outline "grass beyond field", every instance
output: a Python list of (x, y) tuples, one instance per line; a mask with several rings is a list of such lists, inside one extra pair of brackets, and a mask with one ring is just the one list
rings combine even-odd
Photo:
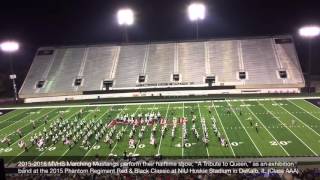
[[(0, 142), (0, 156), (8, 162), (20, 160), (63, 160), (70, 159), (87, 160), (98, 157), (123, 156), (124, 152), (133, 156), (154, 156), (158, 154), (167, 157), (189, 158), (194, 157), (200, 158), (215, 157), (256, 157), (315, 156), (320, 156), (320, 109), (311, 103), (304, 100), (291, 100), (261, 100), (257, 101), (233, 100), (220, 100), (209, 102), (192, 102), (145, 104), (93, 106), (73, 107), (64, 107), (28, 108), (14, 110), (0, 116), (0, 138), (1, 142), (6, 136), (10, 140), (10, 144)], [(102, 125), (87, 139), (90, 143), (87, 148), (81, 144), (84, 134), (79, 137), (80, 141), (71, 148), (61, 142), (61, 136), (55, 145), (50, 138), (41, 149), (31, 144), (30, 138), (36, 134), (44, 134), (43, 129), (50, 131), (50, 124), (56, 121), (60, 121), (61, 112), (63, 111), (63, 118), (67, 123), (63, 126), (73, 128), (78, 124), (70, 125), (78, 115), (81, 108), (83, 112), (81, 119), (90, 122), (95, 126), (101, 119)], [(143, 125), (136, 126), (136, 133), (132, 136), (136, 141), (136, 146), (129, 145), (129, 134), (134, 126), (113, 121), (117, 116), (126, 114), (135, 115), (151, 113), (160, 113), (162, 117), (167, 119), (167, 128), (162, 137), (161, 133), (162, 124), (157, 124), (154, 135), (157, 146), (149, 143), (152, 132), (153, 124), (148, 124), (140, 141), (138, 135)], [(187, 120), (185, 124), (186, 131), (183, 130), (183, 123), (178, 122), (172, 138), (173, 119), (183, 117)], [(111, 146), (104, 142), (106, 136), (114, 125), (115, 129), (112, 138), (113, 142)], [(222, 145), (214, 131), (213, 122), (215, 122), (217, 131), (227, 143), (227, 147)], [(199, 141), (193, 132), (192, 113), (196, 116), (195, 128), (199, 135)], [(103, 126), (107, 126), (106, 131), (98, 141), (95, 140), (95, 134), (102, 131)], [(28, 152), (18, 146), (20, 139), (27, 143)], [(123, 135), (119, 141), (116, 140), (116, 134), (123, 130)], [(208, 146), (202, 141), (207, 131), (208, 137)], [(21, 128), (22, 136), (21, 139), (16, 131)], [(47, 115), (48, 121), (46, 125), (44, 120)], [(32, 119), (36, 125), (33, 129)], [(183, 138), (185, 132), (187, 137)], [(201, 122), (201, 118), (206, 120)], [(78, 132), (73, 132), (72, 136)], [(84, 130), (81, 128), (76, 131)], [(89, 129), (93, 130), (93, 126)]]

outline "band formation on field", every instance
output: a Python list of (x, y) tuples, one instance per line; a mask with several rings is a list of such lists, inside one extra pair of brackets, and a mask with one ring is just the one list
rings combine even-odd
[(282, 100), (260, 100), (250, 101), (244, 100), (232, 101), (226, 100), (216, 101), (180, 103), (167, 103), (97, 106), (89, 106), (85, 105), (73, 107), (25, 108), (13, 110), (1, 110), (0, 121), (0, 156), (4, 157), (7, 162), (22, 160), (54, 160), (71, 159), (83, 160), (95, 158), (126, 157), (136, 156), (143, 157), (179, 158), (236, 157), (263, 157), (320, 156), (320, 112), (318, 107), (307, 100), (299, 99)]

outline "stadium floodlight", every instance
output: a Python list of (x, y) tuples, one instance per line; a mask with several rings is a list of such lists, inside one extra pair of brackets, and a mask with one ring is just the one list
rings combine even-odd
[(19, 43), (18, 43), (14, 41), (6, 41), (2, 43), (1, 42), (0, 47), (3, 52), (5, 52), (9, 53), (17, 51), (19, 48)]
[(205, 18), (205, 14), (206, 10), (205, 5), (201, 3), (193, 3), (189, 5), (187, 10), (188, 12), (188, 14), (190, 21), (195, 21), (196, 29), (196, 39), (198, 39), (199, 33), (199, 29), (198, 25), (199, 21), (204, 19)]
[[(19, 50), (19, 43), (15, 41), (6, 41), (0, 44), (0, 50), (6, 53), (13, 53)], [(13, 85), (14, 97), (14, 102), (17, 102), (18, 98), (18, 96), (16, 84), (15, 80), (16, 78), (16, 74), (14, 74), (12, 58), (11, 59), (11, 54), (9, 57), (9, 59), (11, 74), (10, 73), (9, 77), (12, 81)]]
[(317, 36), (319, 36), (320, 34), (320, 27), (318, 26), (306, 26), (299, 29), (299, 35), (303, 37), (311, 38)]
[(200, 3), (193, 3), (188, 6), (188, 12), (189, 18), (191, 21), (195, 21), (202, 20), (205, 18), (205, 13), (206, 9), (204, 4)]
[(117, 14), (118, 22), (119, 25), (129, 26), (133, 24), (134, 22), (134, 14), (132, 10), (127, 8), (125, 9), (120, 9)]
[(132, 25), (134, 22), (134, 14), (133, 10), (132, 10), (128, 8), (124, 8), (126, 9), (122, 9), (118, 10), (117, 14), (118, 24), (123, 27), (123, 30), (125, 42), (129, 43), (128, 42), (129, 40), (128, 36), (127, 27)]
[(306, 82), (309, 95), (311, 92), (311, 75), (312, 71), (311, 69), (312, 65), (311, 64), (312, 54), (311, 49), (312, 51), (312, 39), (320, 35), (320, 27), (315, 25), (308, 25), (310, 26), (305, 26), (300, 28), (299, 31), (299, 35), (302, 37), (308, 38), (308, 45), (309, 43), (308, 50), (308, 69), (307, 82)]

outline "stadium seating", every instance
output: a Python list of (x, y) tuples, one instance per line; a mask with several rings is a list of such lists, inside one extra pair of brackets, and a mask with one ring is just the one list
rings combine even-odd
[[(200, 87), (208, 86), (206, 76), (216, 79), (211, 86), (235, 86), (236, 89), (269, 88), (303, 88), (304, 80), (292, 38), (288, 36), (271, 37), (244, 38), (234, 39), (214, 39), (206, 41), (132, 44), (115, 46), (105, 45), (74, 47), (44, 47), (39, 49), (27, 76), (20, 90), (19, 94), (21, 98), (51, 96), (78, 95), (91, 91), (102, 91), (104, 79), (112, 82), (111, 90), (152, 88), (181, 87), (195, 86)], [(43, 53), (48, 51), (52, 53)]]
[(28, 78), (26, 78), (23, 84), (23, 93), (26, 94), (33, 94), (36, 90), (36, 83), (41, 80), (47, 79), (48, 77), (49, 76), (44, 74), (49, 71), (51, 67), (52, 66), (48, 66), (49, 64), (51, 65), (53, 63), (49, 63), (54, 60), (54, 55), (52, 54), (50, 55), (44, 55), (38, 56), (40, 55), (35, 56), (34, 60), (29, 70), (28, 74)]
[(108, 80), (113, 78), (112, 69), (114, 65), (115, 62), (116, 64), (115, 58), (117, 58), (119, 51), (119, 47), (113, 46), (100, 46), (98, 47), (90, 47), (88, 51), (87, 59), (88, 59), (82, 74), (80, 75), (85, 78), (84, 79), (83, 86), (79, 86), (79, 90), (83, 91), (88, 90), (86, 91), (101, 89), (103, 80)]
[[(44, 87), (38, 90), (38, 91), (36, 92), (45, 94), (50, 92), (51, 93), (52, 82), (54, 82), (56, 78), (56, 75), (59, 69), (60, 69), (60, 65), (63, 59), (66, 49), (56, 49), (55, 54), (53, 59), (52, 57), (52, 62), (50, 67), (49, 68), (46, 79), (44, 79), (45, 81)], [(29, 77), (29, 73), (28, 75), (26, 79), (27, 80), (28, 78), (32, 79), (34, 85), (34, 82), (39, 80), (39, 75), (34, 77)], [(32, 66), (34, 66), (38, 67), (38, 64), (35, 62), (33, 62)], [(39, 55), (36, 57), (43, 57), (41, 56), (47, 57), (43, 55)], [(29, 72), (30, 74), (32, 71), (32, 69), (31, 68)], [(41, 48), (38, 52), (42, 51), (42, 49)], [(23, 86), (28, 84), (26, 83), (26, 81)]]
[(240, 71), (239, 65), (239, 61), (238, 46), (239, 42), (236, 40), (228, 40), (226, 41), (209, 41), (208, 46), (208, 50), (210, 66), (210, 73), (215, 75), (218, 76), (217, 81), (226, 85), (229, 84), (234, 84), (241, 83), (235, 74), (235, 73)]
[[(45, 92), (45, 93), (60, 94), (65, 94), (65, 93), (69, 94), (75, 91), (75, 88), (73, 84), (75, 79), (78, 75), (85, 53), (85, 48), (70, 48), (66, 49), (62, 48), (64, 49), (57, 49), (57, 56), (60, 58), (55, 58), (51, 68), (48, 74), (48, 79), (42, 79), (46, 81), (46, 82), (43, 88)], [(34, 65), (38, 67), (38, 64)]]
[(262, 82), (265, 84), (281, 84), (282, 80), (277, 77), (277, 69), (281, 68), (277, 65), (277, 60), (274, 55), (272, 47), (272, 43), (270, 43), (270, 39), (263, 39), (259, 40), (241, 40), (242, 53), (244, 61), (244, 70), (248, 72), (248, 81), (244, 82), (247, 84), (258, 84)]
[(184, 82), (190, 82), (201, 85), (205, 83), (204, 80), (206, 75), (205, 66), (205, 53), (204, 42), (197, 42), (189, 43), (191, 42), (187, 43), (179, 43), (178, 46), (178, 55), (179, 69), (179, 73), (181, 73), (183, 83)]
[(114, 85), (117, 87), (122, 88), (131, 87), (135, 87), (137, 83), (139, 74), (143, 73), (143, 66), (146, 53), (147, 45), (128, 45), (126, 46), (122, 46), (120, 52), (119, 57), (116, 74), (115, 73)]
[(285, 81), (290, 84), (301, 83), (299, 84), (304, 83), (304, 79), (302, 77), (300, 64), (298, 60), (298, 58), (295, 51), (294, 44), (290, 43), (292, 44), (277, 44), (275, 45), (276, 51), (279, 57), (282, 67), (280, 68), (284, 68), (287, 69), (289, 78)]
[(169, 79), (170, 80), (171, 76), (174, 72), (174, 62), (175, 50), (175, 46), (174, 42), (169, 44), (151, 44), (150, 47), (149, 52), (149, 57), (148, 59), (146, 68), (147, 82), (151, 84), (163, 83), (167, 83)]

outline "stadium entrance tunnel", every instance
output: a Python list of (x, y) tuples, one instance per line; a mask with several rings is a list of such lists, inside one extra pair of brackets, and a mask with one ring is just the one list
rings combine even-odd
[(205, 82), (207, 83), (209, 87), (212, 87), (213, 83), (214, 85), (216, 80), (215, 76), (207, 76)]
[(103, 90), (104, 90), (108, 91), (110, 87), (114, 86), (113, 85), (113, 80), (104, 80), (103, 83)]
[(82, 80), (84, 79), (80, 78), (76, 78), (74, 82), (74, 86), (81, 86), (82, 84)]
[(44, 86), (45, 82), (44, 80), (41, 80), (37, 82), (36, 87), (37, 88), (42, 88)]

